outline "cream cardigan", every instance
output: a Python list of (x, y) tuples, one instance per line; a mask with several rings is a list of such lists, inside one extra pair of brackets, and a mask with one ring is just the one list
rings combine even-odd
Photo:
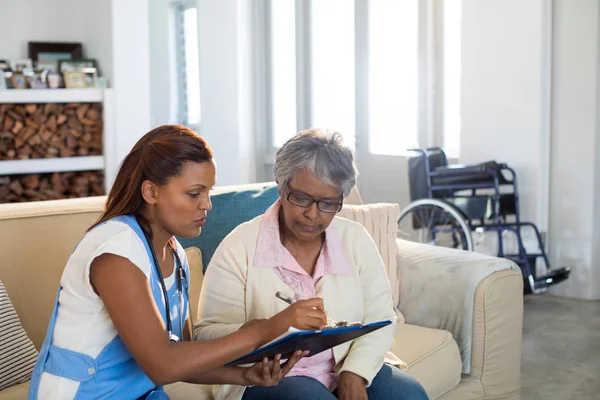
[[(383, 320), (392, 320), (392, 325), (333, 348), (336, 372), (350, 371), (366, 379), (368, 386), (383, 364), (386, 353), (390, 348), (397, 319), (394, 309), (389, 283), (382, 260), (372, 239), (362, 225), (336, 216), (330, 225), (339, 237), (355, 275), (325, 275), (316, 285), (317, 294), (322, 297), (328, 316), (335, 320), (359, 321), (367, 323)], [(280, 280), (272, 268), (257, 268), (253, 263), (262, 217), (260, 216), (239, 226), (224, 239), (216, 250), (205, 275), (198, 308), (198, 320), (194, 330), (196, 339), (212, 339), (227, 335), (239, 329), (243, 323), (253, 319), (268, 318), (283, 310), (287, 305), (275, 297), (276, 291), (281, 291), (293, 297), (293, 290)], [(215, 399), (241, 399), (245, 388), (237, 385), (223, 385), (213, 388)], [(389, 352), (387, 361), (396, 365), (402, 362)]]

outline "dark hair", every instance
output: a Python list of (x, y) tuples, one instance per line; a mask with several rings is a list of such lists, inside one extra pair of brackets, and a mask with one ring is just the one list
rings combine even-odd
[(123, 215), (135, 215), (141, 223), (143, 229), (151, 236), (147, 222), (141, 213), (144, 202), (141, 191), (141, 186), (144, 181), (148, 180), (160, 186), (165, 185), (170, 177), (179, 175), (187, 162), (207, 162), (212, 160), (213, 152), (205, 140), (187, 127), (175, 125), (163, 125), (152, 130), (143, 136), (135, 145), (122, 162), (105, 204), (105, 210), (96, 223), (90, 227), (88, 231), (100, 224), (115, 217)]

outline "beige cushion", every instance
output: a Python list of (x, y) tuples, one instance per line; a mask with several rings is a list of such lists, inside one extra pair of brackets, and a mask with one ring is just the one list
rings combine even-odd
[(338, 214), (339, 217), (350, 219), (363, 225), (374, 241), (384, 263), (390, 283), (394, 304), (397, 310), (399, 324), (404, 323), (405, 319), (398, 308), (400, 295), (399, 291), (400, 285), (396, 258), (397, 250), (396, 240), (397, 222), (399, 215), (399, 208), (398, 204), (379, 203), (375, 204), (356, 205), (345, 204)]
[[(164, 387), (165, 392), (169, 395), (170, 400), (213, 400), (212, 389), (212, 385), (199, 385), (182, 382), (172, 383)], [(0, 393), (0, 400), (4, 400), (3, 399)]]
[(22, 400), (26, 399), (28, 394), (30, 383), (26, 382), (15, 386), (10, 387), (1, 391), (0, 392), (0, 400)]
[(193, 246), (185, 249), (186, 254), (190, 271), (190, 278), (189, 299), (191, 315), (194, 316), (194, 321), (197, 321), (197, 311), (201, 288), (203, 281), (203, 267), (201, 250), (198, 248)]
[(407, 373), (419, 381), (423, 386), (432, 400), (457, 386), (461, 378), (462, 363), (458, 347), (450, 332), (422, 327), (409, 324), (399, 324), (394, 335), (395, 340), (390, 350), (408, 364)]
[(105, 197), (95, 197), (82, 199), (74, 199), (0, 205), (0, 253), (2, 257), (0, 264), (0, 278), (3, 282), (24, 328), (38, 350), (42, 345), (56, 297), (61, 275), (69, 256), (84, 233), (99, 218), (104, 206)]

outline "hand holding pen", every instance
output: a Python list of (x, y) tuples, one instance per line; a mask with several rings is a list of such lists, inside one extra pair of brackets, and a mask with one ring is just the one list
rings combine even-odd
[(292, 327), (303, 330), (319, 329), (327, 324), (327, 318), (324, 309), (322, 298), (313, 298), (305, 300), (301, 300), (295, 301), (282, 293), (282, 295), (286, 297), (287, 300), (281, 299), (289, 303), (291, 305), (272, 317), (279, 320), (286, 325), (285, 331), (290, 327)]
[[(278, 298), (291, 305), (295, 304), (296, 300), (290, 297), (284, 293), (279, 291), (277, 291), (275, 295)], [(332, 319), (328, 317), (327, 318), (327, 323), (322, 325), (319, 327), (317, 329), (327, 325), (329, 326), (333, 326), (337, 327), (346, 326), (347, 322), (343, 321), (337, 322)]]

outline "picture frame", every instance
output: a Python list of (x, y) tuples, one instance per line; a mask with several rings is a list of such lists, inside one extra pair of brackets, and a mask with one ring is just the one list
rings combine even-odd
[(63, 74), (64, 78), (64, 83), (66, 88), (77, 89), (88, 88), (88, 79), (86, 75), (83, 71), (70, 71)]
[(46, 66), (52, 66), (55, 71), (58, 71), (58, 60), (75, 60), (83, 58), (82, 44), (79, 42), (28, 42), (28, 56), (38, 64), (42, 64)]
[(94, 59), (87, 59), (83, 60), (58, 60), (58, 72), (62, 73), (72, 71), (77, 71), (81, 70), (85, 68), (95, 68), (97, 71), (97, 61)]
[(97, 85), (97, 69), (95, 68), (83, 68), (81, 71), (84, 73), (87, 81), (87, 87), (90, 88), (95, 88)]
[(12, 87), (14, 89), (26, 89), (28, 88), (26, 76), (22, 73), (13, 73), (11, 77)]

